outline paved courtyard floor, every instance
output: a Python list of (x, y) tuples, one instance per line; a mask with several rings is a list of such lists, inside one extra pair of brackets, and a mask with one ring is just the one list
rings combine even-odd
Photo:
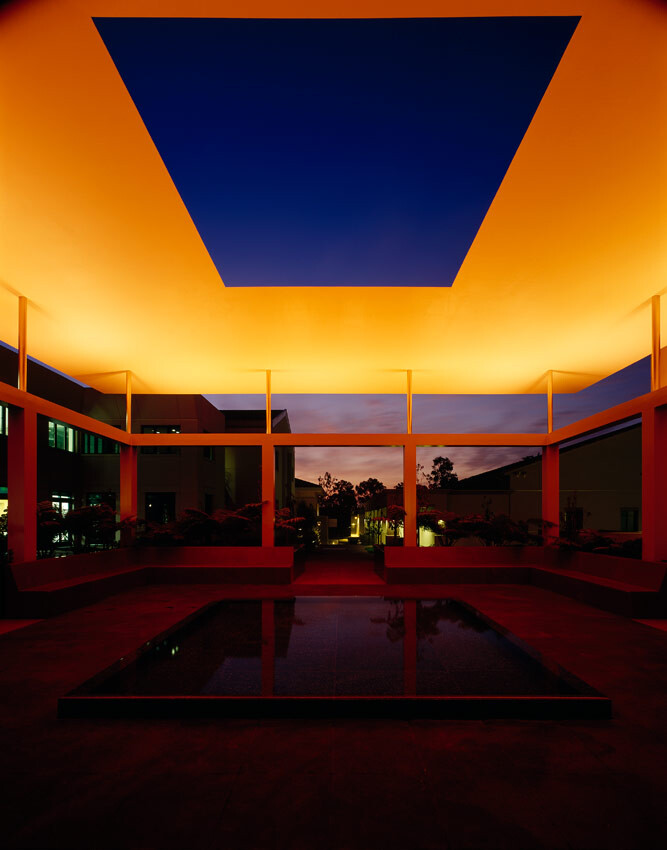
[[(300, 848), (429, 850), (433, 848), (580, 848), (629, 850), (667, 847), (667, 632), (610, 614), (537, 588), (511, 585), (391, 588), (391, 596), (456, 597), (469, 601), (539, 650), (613, 699), (614, 717), (609, 721), (282, 720), (65, 720), (56, 718), (56, 698), (212, 598), (272, 595), (268, 589), (201, 586), (146, 586), (49, 620), (40, 621), (0, 636), (0, 759), (2, 774), (0, 845), (7, 848), (115, 848), (242, 848), (252, 850)], [(317, 590), (302, 579), (294, 594)]]

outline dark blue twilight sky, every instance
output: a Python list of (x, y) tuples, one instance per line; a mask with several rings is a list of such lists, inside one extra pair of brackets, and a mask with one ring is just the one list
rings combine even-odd
[(95, 24), (226, 286), (321, 285), (371, 286), (384, 285), (445, 286), (451, 285), (579, 21), (577, 17), (334, 20), (95, 18)]

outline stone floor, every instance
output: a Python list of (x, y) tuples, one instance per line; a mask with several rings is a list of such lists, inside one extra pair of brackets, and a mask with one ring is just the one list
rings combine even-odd
[[(262, 720), (58, 720), (56, 698), (207, 601), (223, 596), (261, 596), (267, 588), (145, 586), (53, 619), (40, 621), (0, 636), (0, 762), (2, 766), (0, 845), (7, 848), (115, 848), (216, 848), (253, 850), (299, 848), (430, 850), (434, 848), (583, 848), (628, 850), (667, 847), (667, 633), (533, 587), (468, 585), (405, 589), (420, 597), (455, 596), (465, 599), (614, 700), (612, 721), (524, 721)], [(317, 576), (307, 570), (294, 593), (316, 591)], [(336, 577), (343, 592), (353, 592), (353, 577), (342, 568)]]

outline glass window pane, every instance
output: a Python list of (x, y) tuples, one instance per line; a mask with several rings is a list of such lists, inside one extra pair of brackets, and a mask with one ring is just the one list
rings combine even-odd
[(206, 395), (205, 398), (218, 410), (224, 415), (224, 431), (228, 433), (246, 432), (250, 431), (264, 433), (266, 426), (266, 399), (263, 394), (224, 394)]
[(508, 394), (484, 395), (438, 395), (414, 394), (413, 399), (413, 433), (541, 433), (547, 430), (547, 403), (545, 394), (512, 395)]
[(554, 427), (558, 428), (622, 403), (643, 394), (650, 392), (650, 357), (646, 357), (576, 393), (555, 393), (554, 398)]
[(279, 415), (281, 411), (286, 411), (291, 433), (405, 433), (407, 416), (406, 412), (407, 404), (405, 395), (396, 394), (316, 394), (310, 395), (273, 393), (272, 398), (272, 410), (275, 430), (280, 430)]

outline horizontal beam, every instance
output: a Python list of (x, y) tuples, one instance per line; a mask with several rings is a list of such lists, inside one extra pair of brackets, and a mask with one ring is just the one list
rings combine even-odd
[(457, 446), (464, 447), (489, 446), (507, 447), (516, 446), (541, 446), (545, 444), (546, 433), (483, 433), (427, 434), (421, 434), (401, 435), (408, 444), (412, 443), (419, 447), (453, 447)]
[(26, 392), (21, 391), (0, 381), (0, 402), (4, 403), (33, 412), (86, 431), (126, 444), (130, 443), (130, 435), (124, 431), (75, 411)]
[(331, 434), (273, 433), (269, 434), (245, 433), (220, 433), (192, 433), (160, 434), (131, 434), (131, 443), (136, 446), (259, 446), (266, 445), (300, 447), (356, 447), (451, 446), (520, 446), (539, 447), (545, 444), (546, 434)]
[(592, 433), (596, 431), (640, 416), (652, 409), (667, 405), (667, 386), (648, 393), (594, 414), (562, 427), (546, 436), (545, 444), (549, 445), (562, 442)]
[(549, 433), (391, 434), (364, 434), (225, 433), (133, 434), (0, 382), (0, 402), (28, 410), (127, 445), (142, 446), (258, 446), (266, 445), (304, 447), (398, 447), (409, 446), (424, 447), (485, 446), (510, 447), (514, 446), (539, 447), (561, 443), (640, 416), (651, 409), (667, 405), (667, 386), (587, 417)]

